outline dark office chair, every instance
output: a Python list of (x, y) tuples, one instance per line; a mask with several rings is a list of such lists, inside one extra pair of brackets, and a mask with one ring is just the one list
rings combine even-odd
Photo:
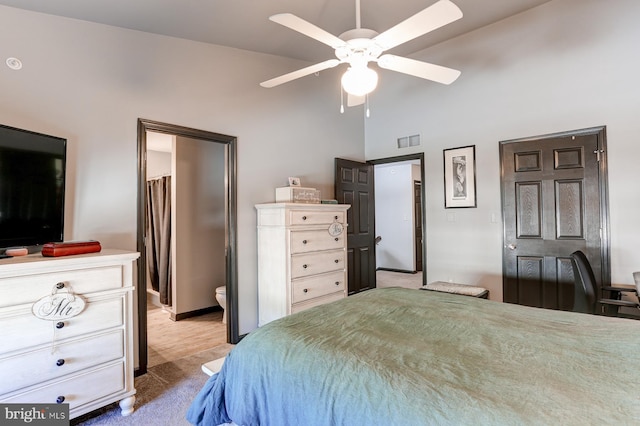
[(595, 313), (596, 307), (596, 299), (597, 283), (589, 262), (583, 252), (579, 251), (575, 251), (571, 255), (574, 278), (574, 302), (573, 311), (584, 313)]
[[(628, 307), (640, 309), (640, 303), (637, 298), (640, 293), (640, 272), (633, 272), (636, 288), (626, 287), (603, 286), (601, 290), (611, 292), (611, 298), (597, 298), (598, 289), (594, 274), (590, 264), (584, 253), (580, 251), (576, 251), (569, 256), (571, 256), (575, 282), (574, 295), (574, 311), (585, 313), (598, 313), (597, 308), (598, 304), (608, 305), (614, 307), (607, 312), (616, 316), (619, 307)], [(630, 292), (635, 294), (637, 301), (633, 301), (621, 300), (621, 295), (626, 292)]]

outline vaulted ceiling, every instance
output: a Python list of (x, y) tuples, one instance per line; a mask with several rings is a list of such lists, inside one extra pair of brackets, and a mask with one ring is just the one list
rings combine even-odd
[[(333, 50), (327, 46), (270, 21), (268, 17), (274, 14), (286, 12), (292, 13), (337, 36), (346, 31), (356, 27), (356, 0), (101, 0), (0, 0), (1, 5), (94, 22), (108, 25), (209, 43), (314, 62), (321, 61), (333, 57)], [(407, 56), (443, 41), (498, 21), (549, 1), (545, 0), (452, 0), (463, 11), (463, 18), (446, 26), (391, 50), (394, 54)], [(434, 3), (436, 0), (361, 0), (361, 27), (382, 32)]]

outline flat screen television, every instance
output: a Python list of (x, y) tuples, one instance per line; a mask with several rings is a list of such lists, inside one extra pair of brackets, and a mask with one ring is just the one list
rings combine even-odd
[(8, 247), (28, 247), (34, 252), (40, 244), (63, 241), (66, 156), (66, 139), (1, 125), (0, 126), (0, 254)]

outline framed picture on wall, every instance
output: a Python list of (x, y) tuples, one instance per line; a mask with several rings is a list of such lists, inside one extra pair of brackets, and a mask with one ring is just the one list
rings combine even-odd
[(443, 150), (444, 164), (445, 204), (445, 208), (460, 208), (477, 207), (476, 200), (475, 145), (470, 146), (448, 149)]
[(289, 176), (288, 181), (289, 186), (299, 187), (301, 186), (300, 182), (300, 178), (296, 177), (290, 177)]

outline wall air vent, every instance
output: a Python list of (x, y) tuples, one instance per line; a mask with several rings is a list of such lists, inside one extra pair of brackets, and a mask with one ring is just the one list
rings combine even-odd
[(401, 137), (397, 139), (397, 144), (398, 148), (404, 148), (418, 146), (420, 145), (420, 136), (418, 133), (417, 135), (413, 135), (409, 136)]

